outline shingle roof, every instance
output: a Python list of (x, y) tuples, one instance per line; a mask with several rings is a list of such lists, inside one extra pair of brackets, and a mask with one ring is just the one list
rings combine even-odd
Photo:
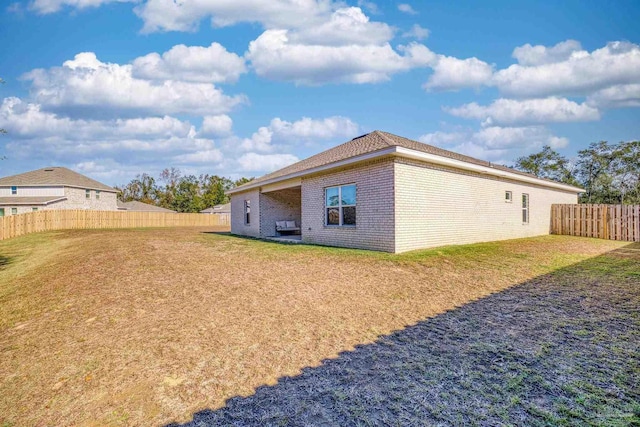
[(32, 197), (0, 197), (0, 205), (46, 205), (52, 202), (57, 201), (64, 200), (67, 198), (63, 196), (34, 196)]
[(64, 186), (98, 190), (110, 192), (118, 192), (113, 188), (101, 183), (86, 176), (64, 167), (49, 167), (40, 169), (2, 178), (0, 178), (0, 186)]
[(137, 201), (123, 202), (119, 200), (117, 202), (117, 206), (119, 210), (135, 211), (142, 212), (155, 212), (176, 213), (176, 211), (153, 205)]
[(477, 165), (483, 166), (533, 178), (540, 179), (534, 175), (464, 155), (382, 131), (376, 130), (313, 156), (271, 173), (258, 178), (233, 190), (240, 190), (244, 187), (251, 188), (263, 182), (294, 174), (302, 173), (307, 170), (327, 165), (354, 157), (393, 147), (401, 147)]
[(215, 205), (214, 207), (207, 208), (199, 212), (202, 213), (209, 213), (207, 214), (216, 213), (229, 213), (231, 212), (230, 203), (226, 203), (226, 204)]

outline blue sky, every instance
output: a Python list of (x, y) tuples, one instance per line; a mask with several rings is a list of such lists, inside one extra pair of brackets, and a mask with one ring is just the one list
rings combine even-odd
[(67, 166), (111, 185), (122, 184), (143, 171), (155, 175), (165, 167), (176, 167), (186, 174), (210, 173), (234, 177), (260, 175), (373, 130), (383, 130), (505, 165), (548, 144), (570, 158), (593, 141), (640, 140), (640, 1), (603, 2), (599, 1), (527, 2), (499, 1), (432, 1), (428, 2), (300, 0), (32, 0), (4, 3), (0, 12), (0, 76), (7, 82), (0, 87), (0, 126), (9, 132), (0, 137), (0, 151), (8, 158), (0, 163), (0, 176), (51, 165)]

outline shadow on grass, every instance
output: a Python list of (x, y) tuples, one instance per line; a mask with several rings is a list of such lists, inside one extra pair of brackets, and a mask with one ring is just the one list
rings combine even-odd
[(3, 256), (5, 255), (0, 255), (0, 270), (4, 270), (12, 261), (13, 260), (11, 257)]
[(640, 244), (635, 244), (531, 280), (378, 339), (374, 344), (358, 346), (354, 351), (345, 352), (315, 368), (305, 368), (299, 376), (281, 378), (277, 385), (257, 387), (254, 396), (230, 398), (222, 409), (199, 411), (184, 427), (229, 425), (236, 426), (307, 425), (340, 426), (377, 425), (589, 425), (640, 426)]

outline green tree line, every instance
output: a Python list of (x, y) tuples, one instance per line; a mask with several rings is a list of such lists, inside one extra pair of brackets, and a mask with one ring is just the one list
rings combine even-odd
[(138, 175), (127, 184), (115, 187), (120, 191), (118, 198), (124, 202), (133, 201), (138, 201), (162, 207), (180, 212), (197, 212), (215, 205), (227, 203), (229, 199), (225, 192), (230, 189), (248, 182), (254, 178), (242, 178), (234, 180), (216, 175), (203, 174), (199, 176), (191, 175), (183, 176), (179, 170), (174, 168), (163, 169), (157, 179), (146, 173)]
[(600, 141), (579, 152), (576, 160), (569, 160), (546, 145), (540, 152), (517, 159), (514, 167), (519, 170), (531, 173), (541, 178), (551, 179), (580, 187), (587, 191), (580, 196), (580, 203), (615, 204), (640, 204), (640, 141), (622, 142), (616, 144)]

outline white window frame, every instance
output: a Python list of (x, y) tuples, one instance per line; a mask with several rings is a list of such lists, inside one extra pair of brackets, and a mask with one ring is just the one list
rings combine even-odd
[[(357, 218), (356, 220), (356, 224), (343, 224), (343, 207), (355, 207), (357, 212), (357, 187), (355, 183), (350, 183), (337, 186), (325, 187), (324, 192), (325, 204), (324, 209), (325, 223), (324, 221), (325, 226), (330, 227), (352, 227), (352, 228), (357, 226)], [(348, 204), (346, 205), (342, 204), (342, 188), (345, 187), (351, 187), (351, 186), (355, 187), (356, 195), (356, 204)], [(333, 189), (338, 188), (338, 205), (330, 206), (328, 205), (327, 194), (327, 190)], [(328, 224), (329, 219), (327, 211), (332, 208), (337, 208), (339, 212), (339, 224)]]
[(247, 199), (248, 200), (244, 200), (244, 224), (246, 225), (250, 225), (251, 215), (251, 208), (250, 204), (251, 200)]
[(38, 207), (32, 207), (32, 212), (37, 212), (38, 211)]
[(90, 199), (91, 197), (91, 191), (90, 189), (86, 189), (85, 192), (85, 199)]
[(100, 199), (100, 193), (102, 193), (98, 190), (96, 190), (95, 193), (95, 199), (98, 200)]
[(529, 224), (530, 220), (530, 198), (529, 194), (523, 192), (522, 197), (522, 216), (523, 224)]
[(11, 210), (11, 215), (16, 215), (18, 212), (18, 208), (16, 207), (12, 207)]
[(11, 186), (11, 195), (17, 195), (18, 191), (18, 187), (16, 186)]
[(505, 191), (505, 202), (508, 203), (512, 203), (513, 201), (513, 192), (511, 191)]

